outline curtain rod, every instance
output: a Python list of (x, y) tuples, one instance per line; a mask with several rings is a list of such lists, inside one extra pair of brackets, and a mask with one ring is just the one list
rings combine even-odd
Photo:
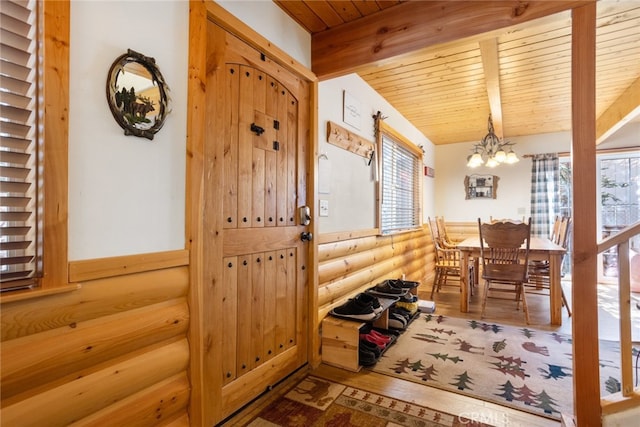
[[(613, 148), (596, 150), (596, 154), (606, 154), (626, 152), (636, 151), (640, 148), (636, 147), (621, 147), (619, 148)], [(557, 153), (559, 157), (570, 157), (570, 152), (566, 151), (564, 152), (559, 152)], [(521, 156), (524, 158), (532, 158), (537, 154), (525, 154)], [(538, 154), (544, 154), (543, 152)]]

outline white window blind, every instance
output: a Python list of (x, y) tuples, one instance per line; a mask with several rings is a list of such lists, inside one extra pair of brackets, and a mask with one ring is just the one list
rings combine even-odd
[(419, 181), (420, 159), (416, 154), (408, 149), (401, 143), (382, 133), (382, 177), (381, 230), (382, 234), (387, 234), (398, 231), (414, 229), (420, 226), (419, 187)]
[(1, 291), (33, 285), (38, 271), (38, 250), (41, 240), (38, 233), (38, 179), (39, 166), (38, 153), (38, 93), (38, 33), (36, 1), (4, 0), (0, 2), (0, 201), (0, 215)]

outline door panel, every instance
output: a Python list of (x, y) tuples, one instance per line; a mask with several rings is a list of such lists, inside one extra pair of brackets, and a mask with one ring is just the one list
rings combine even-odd
[(299, 224), (296, 207), (306, 205), (308, 121), (309, 98), (309, 85), (213, 24), (209, 24), (209, 47), (207, 69), (207, 125), (205, 146), (204, 195), (206, 210), (203, 214), (205, 233), (203, 244), (204, 263), (203, 279), (210, 292), (205, 292), (203, 306), (211, 313), (204, 328), (211, 337), (204, 368), (208, 377), (217, 377), (204, 400), (213, 402), (216, 421), (222, 419), (306, 362), (306, 303), (308, 290), (306, 268), (308, 245), (300, 241), (300, 234), (308, 228)]

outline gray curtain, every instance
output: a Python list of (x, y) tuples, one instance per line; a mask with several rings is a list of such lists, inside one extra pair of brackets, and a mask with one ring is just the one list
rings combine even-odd
[(541, 237), (549, 237), (551, 233), (553, 223), (557, 215), (559, 215), (559, 159), (557, 153), (533, 155), (531, 182), (531, 232), (532, 236)]

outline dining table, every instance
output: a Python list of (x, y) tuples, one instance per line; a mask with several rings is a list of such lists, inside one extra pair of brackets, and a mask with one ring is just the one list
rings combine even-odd
[[(550, 238), (530, 237), (529, 260), (541, 260), (549, 262), (550, 272), (550, 324), (555, 325), (562, 325), (562, 303), (561, 270), (562, 259), (566, 249), (550, 240)], [(475, 283), (479, 283), (479, 261), (481, 253), (480, 240), (479, 236), (473, 236), (465, 239), (457, 244), (460, 254), (460, 271), (469, 271), (469, 263), (473, 261), (474, 265), (473, 271)], [(460, 312), (469, 312), (470, 290), (469, 276), (464, 274), (460, 274)]]

